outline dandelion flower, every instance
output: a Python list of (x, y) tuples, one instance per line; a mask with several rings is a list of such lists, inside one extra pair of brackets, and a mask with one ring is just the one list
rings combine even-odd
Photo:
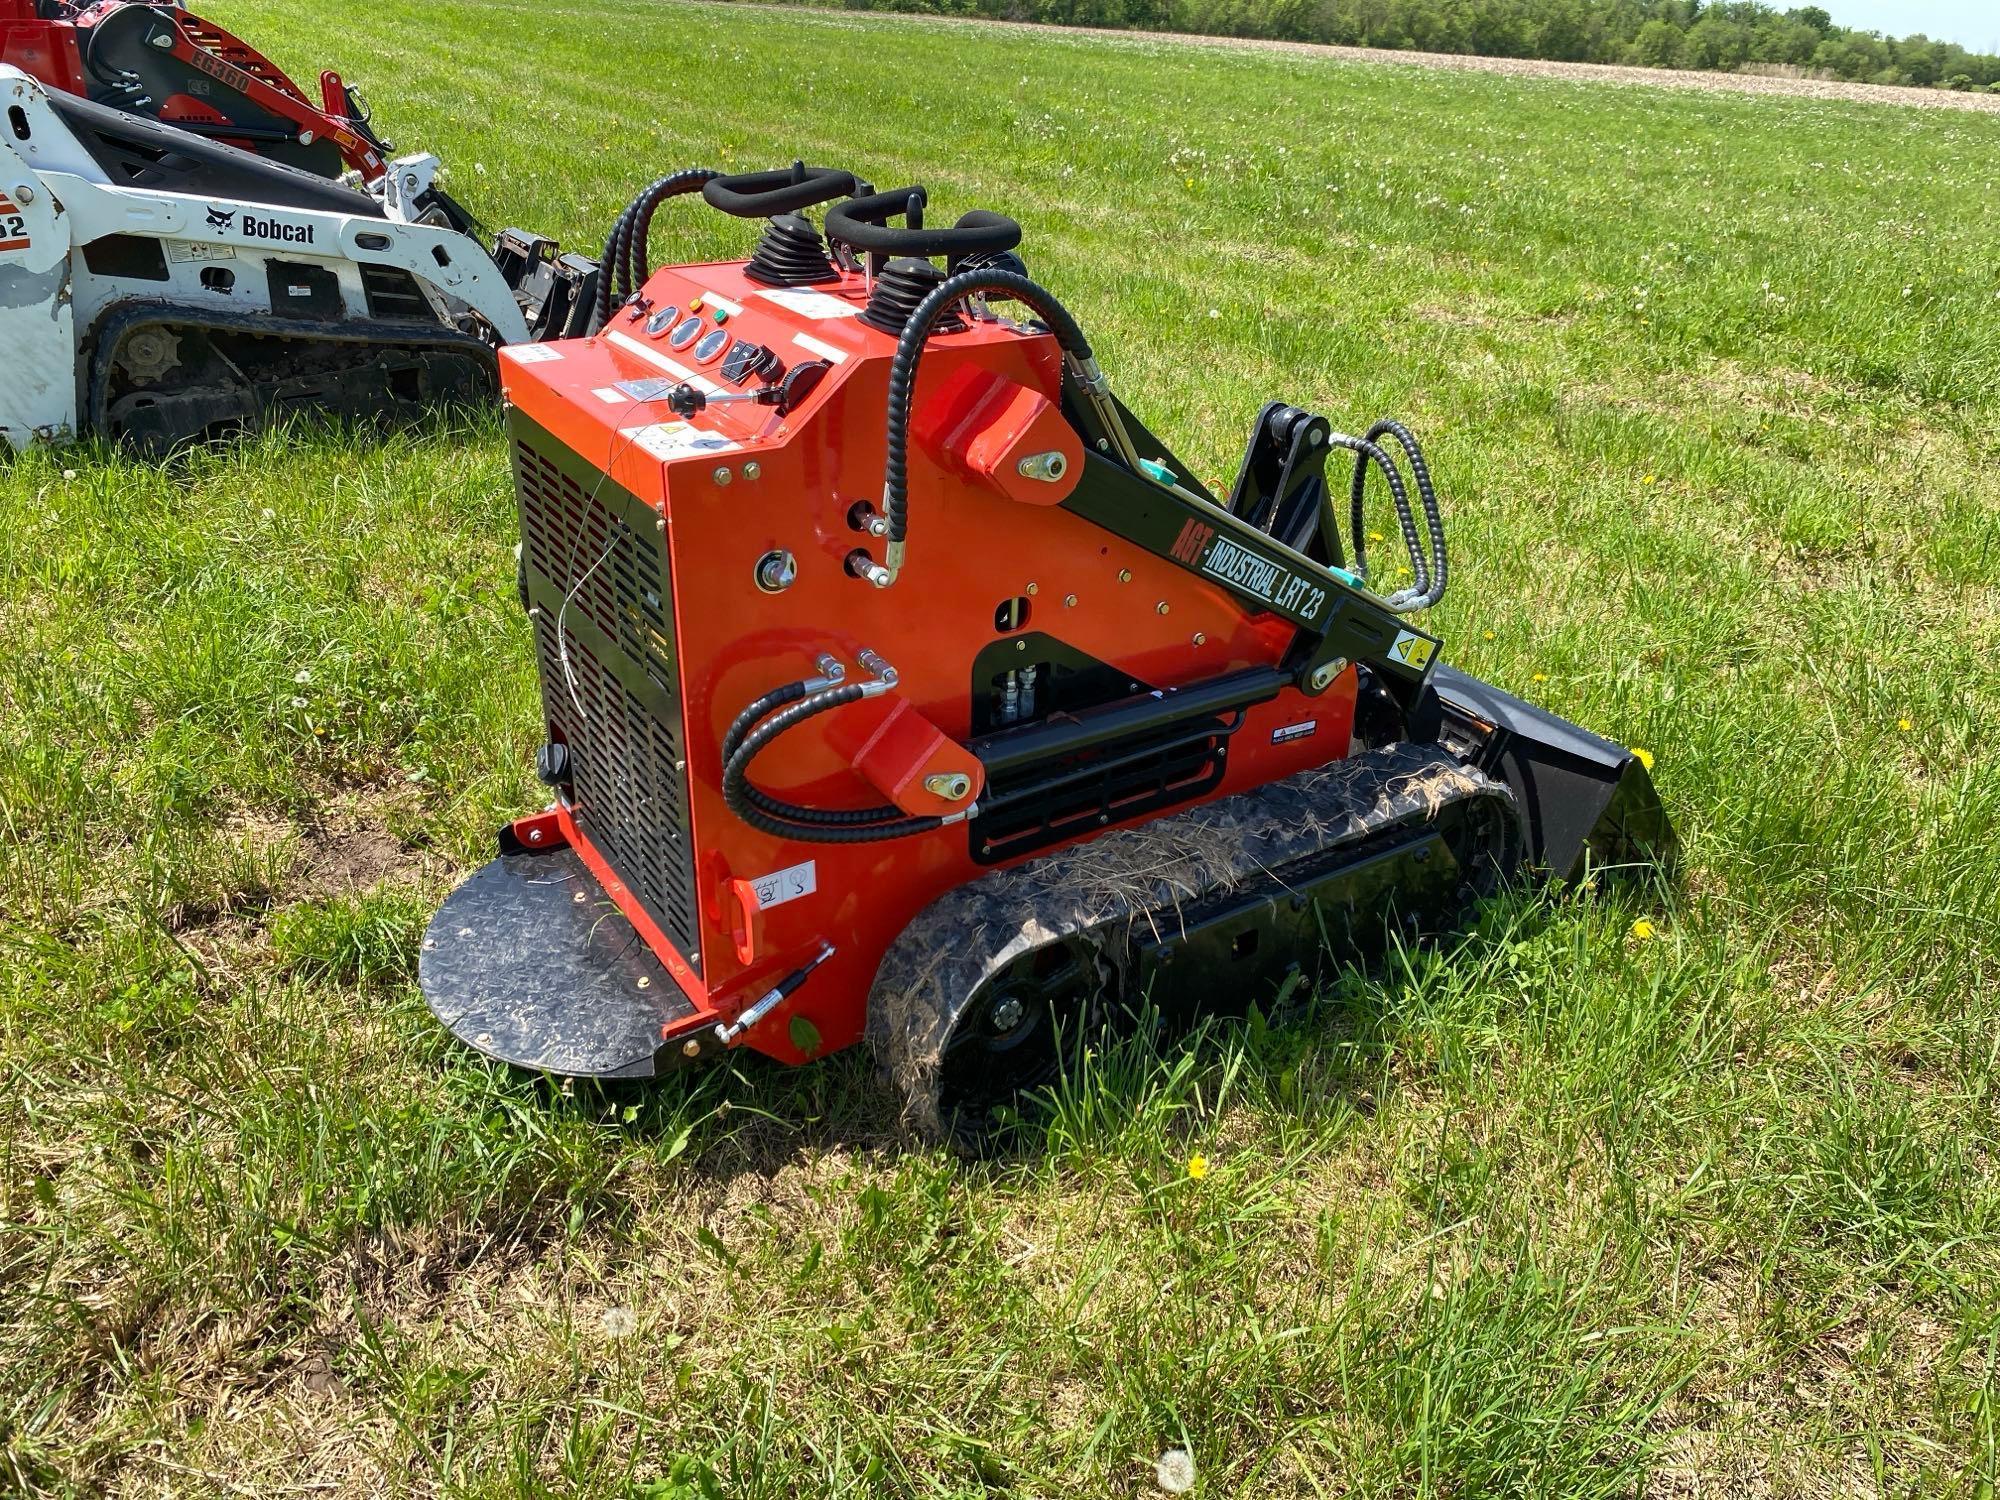
[(1631, 747), (1631, 753), (1646, 771), (1651, 772), (1654, 765), (1654, 757), (1648, 749), (1641, 747)]
[(72, 468), (65, 468), (62, 472), (62, 478), (66, 481), (74, 481), (78, 476), (78, 471)]
[(1209, 1165), (1205, 1156), (1198, 1154), (1189, 1158), (1187, 1165), (1188, 1176), (1193, 1180), (1200, 1181), (1208, 1175)]
[(1657, 929), (1649, 919), (1641, 918), (1634, 921), (1631, 928), (1632, 937), (1641, 941), (1652, 940), (1657, 934)]
[(1535, 683), (1539, 684), (1548, 682), (1548, 678), (1547, 673), (1533, 673), (1531, 680)]
[(603, 1332), (607, 1337), (618, 1339), (629, 1337), (637, 1331), (638, 1321), (636, 1314), (631, 1308), (620, 1306), (609, 1306), (601, 1313), (600, 1324)]
[(1912, 720), (1907, 717), (1901, 717), (1897, 722), (1897, 726), (1900, 731), (1907, 733), (1913, 730), (1914, 726)]
[(1483, 634), (1485, 640), (1491, 641), (1496, 639), (1496, 635), (1494, 631), (1490, 630), (1485, 630)]
[(1172, 1448), (1163, 1453), (1156, 1464), (1155, 1477), (1159, 1489), (1165, 1493), (1178, 1495), (1192, 1493), (1196, 1477), (1193, 1459), (1184, 1448)]
[(1656, 484), (1656, 475), (1650, 473), (1643, 476), (1640, 482), (1644, 485), (1650, 486)]

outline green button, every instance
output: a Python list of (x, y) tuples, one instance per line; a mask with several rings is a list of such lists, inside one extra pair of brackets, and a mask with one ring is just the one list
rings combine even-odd
[(726, 308), (717, 307), (714, 311), (713, 318), (714, 323), (719, 326), (725, 323), (728, 319), (729, 314)]

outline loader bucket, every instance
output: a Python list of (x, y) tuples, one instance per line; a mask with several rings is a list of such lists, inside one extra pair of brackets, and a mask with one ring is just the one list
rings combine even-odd
[(1530, 863), (1557, 880), (1578, 880), (1586, 870), (1631, 871), (1656, 866), (1672, 870), (1678, 843), (1646, 767), (1632, 751), (1442, 663), (1432, 679), (1444, 713), (1444, 739), (1487, 774), (1506, 782), (1517, 797), (1527, 829)]

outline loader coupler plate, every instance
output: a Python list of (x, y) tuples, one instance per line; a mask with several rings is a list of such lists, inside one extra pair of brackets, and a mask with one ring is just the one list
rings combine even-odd
[(693, 1017), (697, 1009), (604, 892), (576, 852), (565, 849), (502, 855), (472, 875), (448, 898), (428, 928), (419, 963), (419, 984), (431, 1009), (456, 1037), (482, 1054), (512, 1065), (563, 1076), (644, 1079), (682, 1062), (681, 1041), (663, 1047), (663, 1033)]

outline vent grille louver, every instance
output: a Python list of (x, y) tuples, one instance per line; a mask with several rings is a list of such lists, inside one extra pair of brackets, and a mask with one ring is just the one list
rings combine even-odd
[[(587, 490), (555, 453), (517, 439), (515, 453), (524, 563), (545, 582), (530, 586), (541, 609), (535, 623), (544, 710), (551, 735), (570, 750), (572, 807), (576, 822), (676, 948), (699, 971), (700, 925), (695, 891), (668, 562), (655, 533), (633, 530), (621, 513), (630, 497), (608, 480)], [(568, 674), (555, 624), (560, 614), (567, 642)]]

